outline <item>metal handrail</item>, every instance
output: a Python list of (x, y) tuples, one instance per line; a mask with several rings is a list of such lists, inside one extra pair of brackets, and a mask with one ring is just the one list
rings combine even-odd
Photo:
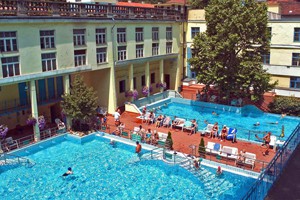
[(3, 156), (0, 157), (0, 160), (3, 160), (5, 165), (12, 164), (16, 164), (12, 162), (8, 162), (11, 161), (17, 161), (16, 165), (17, 164), (21, 164), (24, 163), (29, 165), (30, 164), (36, 164), (34, 163), (29, 159), (24, 157), (22, 157), (17, 155), (4, 153)]

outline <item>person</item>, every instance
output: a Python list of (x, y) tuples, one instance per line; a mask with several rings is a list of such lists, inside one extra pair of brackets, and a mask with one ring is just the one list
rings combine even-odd
[(110, 140), (110, 143), (109, 144), (113, 147), (115, 147), (116, 142), (114, 140)]
[(117, 127), (112, 133), (112, 135), (120, 136), (121, 134), (120, 129)]
[(267, 123), (277, 125), (278, 123), (278, 121), (274, 122), (269, 122)]
[(155, 119), (155, 113), (152, 111), (151, 111), (147, 120), (146, 123), (151, 124), (149, 123), (154, 123)]
[(219, 116), (219, 114), (218, 114), (214, 111), (213, 110), (212, 115)]
[(158, 144), (159, 136), (156, 130), (154, 130), (154, 134), (152, 134), (152, 140), (151, 138), (152, 144)]
[(282, 113), (281, 115), (281, 119), (285, 117), (286, 115), (286, 113)]
[(213, 126), (209, 137), (213, 138), (211, 137), (217, 137), (218, 135), (218, 128), (219, 130), (218, 126), (218, 122), (215, 122), (215, 124)]
[(150, 127), (146, 133), (145, 142), (149, 144), (151, 143), (152, 133), (151, 128), (150, 130)]
[(218, 166), (217, 171), (216, 170), (217, 175), (221, 175), (222, 174), (222, 170), (220, 166)]
[(260, 126), (260, 122), (255, 122), (257, 123), (253, 124), (255, 126)]
[(192, 121), (191, 128), (192, 126), (191, 131), (189, 135), (193, 135), (191, 134), (196, 133), (197, 129), (197, 125), (198, 127), (196, 120), (197, 119), (193, 119)]
[(121, 117), (120, 113), (120, 109), (118, 108), (114, 114), (115, 124), (118, 126), (120, 123), (120, 115)]
[(156, 119), (155, 125), (156, 123), (156, 128), (159, 128), (162, 120), (163, 120), (163, 116), (161, 115), (159, 115)]
[(269, 149), (269, 145), (271, 138), (271, 132), (269, 132), (263, 137), (264, 143), (263, 145), (267, 146), (266, 147), (266, 149), (263, 153), (264, 156), (268, 154)]
[(136, 141), (136, 146), (137, 144), (135, 151), (135, 153), (140, 154), (140, 153), (142, 149), (141, 143), (140, 145), (138, 141)]
[(200, 168), (199, 163), (200, 162), (196, 159), (194, 159), (194, 167), (198, 170)]
[(71, 167), (69, 167), (67, 172), (66, 172), (61, 176), (67, 176), (71, 174), (73, 174), (73, 172)]
[(145, 105), (142, 110), (142, 114), (145, 115), (147, 111), (147, 107)]
[(224, 125), (221, 131), (221, 141), (225, 140), (226, 142), (226, 138), (228, 134), (228, 130), (226, 126), (227, 125)]
[(238, 155), (238, 162), (239, 162), (243, 163), (245, 160), (245, 152), (246, 152), (244, 148), (241, 152), (240, 150), (240, 153)]
[(122, 133), (125, 127), (125, 123), (120, 123), (120, 125), (118, 126), (120, 133)]
[(103, 118), (102, 119), (102, 126), (106, 128), (107, 128), (107, 114), (104, 114)]

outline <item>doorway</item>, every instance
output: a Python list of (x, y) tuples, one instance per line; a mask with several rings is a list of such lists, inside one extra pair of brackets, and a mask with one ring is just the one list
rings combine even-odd
[(168, 74), (164, 74), (164, 81), (166, 84), (166, 90), (170, 89), (170, 75)]

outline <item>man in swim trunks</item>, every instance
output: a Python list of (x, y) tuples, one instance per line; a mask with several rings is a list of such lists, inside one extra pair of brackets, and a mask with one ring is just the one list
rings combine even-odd
[(270, 135), (271, 137), (271, 132), (268, 132), (266, 136), (265, 134), (264, 138), (263, 136), (264, 144), (266, 147), (266, 151), (264, 152), (263, 153), (264, 156), (268, 154), (270, 139), (271, 141)]
[(139, 154), (140, 153), (142, 148), (141, 144), (139, 144), (138, 140), (136, 143), (137, 147), (136, 145), (135, 153)]
[(69, 167), (67, 172), (66, 172), (61, 176), (67, 176), (71, 174), (73, 174), (71, 167)]

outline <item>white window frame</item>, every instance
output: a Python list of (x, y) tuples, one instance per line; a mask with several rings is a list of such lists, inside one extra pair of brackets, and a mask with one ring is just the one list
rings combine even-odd
[(13, 52), (18, 51), (17, 38), (17, 32), (15, 31), (3, 31), (5, 32), (0, 32), (0, 51), (5, 52)]
[[(18, 56), (13, 56), (15, 57), (7, 57), (1, 58), (2, 66), (2, 68), (3, 78), (16, 76), (20, 75), (20, 71), (19, 58)], [(7, 76), (4, 75), (7, 74)], [(10, 73), (11, 72), (13, 73)]]
[(120, 43), (126, 43), (126, 28), (117, 28), (117, 42)]
[(172, 53), (172, 46), (173, 48), (172, 42), (166, 42), (166, 54), (168, 54)]
[(97, 48), (96, 53), (97, 60), (97, 64), (106, 63), (107, 61), (107, 48), (105, 47), (101, 48)]
[(42, 61), (42, 70), (43, 72), (48, 71), (52, 71), (57, 69), (56, 66), (56, 54), (54, 53), (45, 53), (41, 55)]
[(137, 44), (136, 47), (136, 58), (139, 58), (144, 57), (144, 45), (142, 44)]
[[(75, 67), (79, 66), (86, 65), (86, 52), (85, 50), (75, 50), (74, 53), (74, 63)], [(83, 52), (84, 51), (84, 54), (79, 52)]]
[(85, 41), (85, 31), (87, 30), (83, 29), (73, 29), (73, 42), (74, 46), (84, 46), (86, 44)]
[(134, 30), (136, 31), (135, 35), (136, 39), (136, 42), (143, 42), (144, 40), (144, 33), (143, 35), (144, 29), (142, 27), (138, 27)]
[(172, 36), (172, 27), (166, 27), (166, 40), (172, 40), (173, 39)]
[(152, 41), (158, 41), (159, 39), (159, 27), (152, 27)]
[(118, 61), (126, 60), (127, 48), (126, 46), (118, 46)]
[(159, 55), (159, 43), (152, 43), (152, 54), (153, 56), (158, 55)]
[(97, 28), (95, 32), (96, 32), (96, 44), (98, 45), (102, 44), (106, 44), (106, 28)]
[(40, 43), (41, 49), (44, 49), (55, 48), (55, 35), (54, 30), (40, 30)]

